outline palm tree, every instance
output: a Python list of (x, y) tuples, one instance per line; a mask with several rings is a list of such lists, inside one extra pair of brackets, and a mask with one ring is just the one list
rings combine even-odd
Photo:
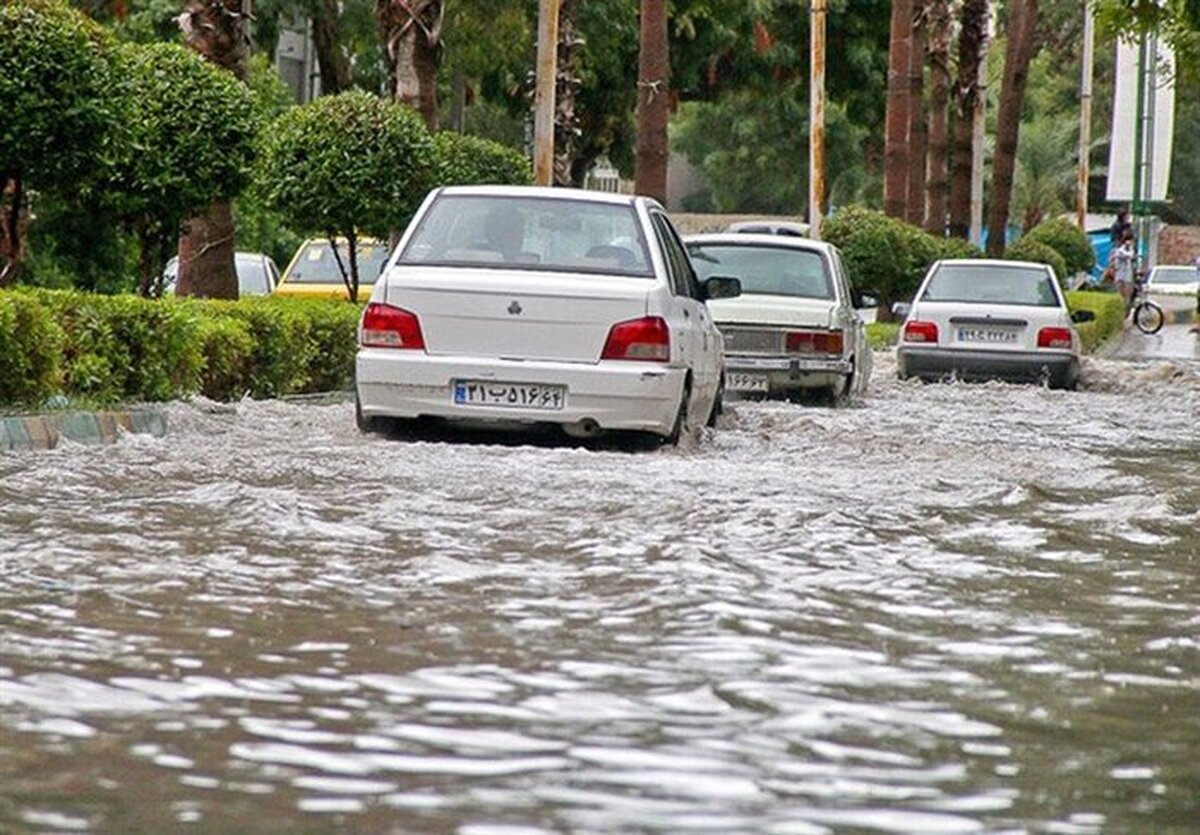
[(971, 218), (971, 182), (973, 151), (973, 114), (981, 92), (979, 83), (980, 69), (986, 53), (987, 39), (988, 0), (963, 0), (960, 23), (958, 71), (954, 94), (954, 126), (952, 144), (950, 150), (950, 180), (948, 194), (948, 227), (950, 235), (966, 239), (969, 234)]
[(1036, 34), (1035, 29), (1038, 13), (1038, 0), (1010, 0), (1005, 61), (1000, 101), (997, 116), (995, 147), (993, 159), (991, 202), (988, 219), (987, 253), (991, 257), (999, 257), (1003, 254), (1006, 242), (1004, 233), (1008, 223), (1018, 142), (1021, 110), (1029, 65), (1036, 48)]
[(940, 236), (945, 232), (947, 199), (949, 188), (947, 162), (948, 144), (948, 108), (951, 79), (949, 65), (951, 15), (948, 0), (930, 0), (928, 11), (928, 56), (930, 72), (929, 124), (927, 142), (927, 206), (925, 229)]
[(635, 174), (635, 188), (637, 193), (653, 197), (661, 202), (666, 202), (667, 180), (669, 92), (668, 36), (666, 0), (641, 0), (641, 15), (638, 71), (637, 128)]
[(927, 165), (926, 161), (928, 140), (927, 111), (924, 101), (924, 77), (928, 36), (928, 11), (929, 0), (913, 0), (912, 42), (909, 67), (909, 145), (908, 188), (906, 202), (906, 220), (913, 225), (921, 226), (925, 223)]
[(559, 37), (557, 51), (557, 69), (555, 99), (553, 183), (560, 186), (574, 185), (573, 166), (578, 152), (580, 135), (579, 120), (576, 110), (576, 102), (581, 83), (575, 71), (579, 48), (583, 43), (577, 32), (576, 22), (579, 0), (562, 0), (559, 11)]
[[(238, 285), (234, 257), (235, 244), (232, 205), (228, 200), (213, 204), (204, 214), (187, 220), (179, 242), (176, 294), (233, 299), (238, 298)], [(250, 19), (249, 0), (188, 0), (177, 20), (187, 45), (213, 64), (232, 73), (242, 81), (246, 79), (250, 49), (249, 25)]]
[(429, 131), (436, 131), (438, 126), (437, 103), (437, 71), (440, 61), (442, 46), (441, 34), (445, 11), (442, 0), (376, 0), (376, 17), (380, 27), (389, 74), (390, 92), (394, 100), (414, 107), (421, 115)]
[(892, 0), (889, 42), (885, 128), (884, 212), (891, 217), (905, 218), (908, 195), (910, 82), (909, 77), (912, 46), (913, 0)]

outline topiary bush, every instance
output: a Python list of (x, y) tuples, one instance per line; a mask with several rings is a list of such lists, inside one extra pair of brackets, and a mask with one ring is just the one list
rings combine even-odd
[(1077, 324), (1075, 327), (1080, 336), (1081, 344), (1084, 351), (1091, 352), (1095, 350), (1108, 339), (1122, 331), (1125, 315), (1125, 304), (1123, 299), (1118, 293), (1085, 291), (1071, 291), (1066, 294), (1066, 300), (1069, 310), (1091, 310), (1096, 317), (1093, 321)]
[(1064, 263), (1064, 272), (1058, 273), (1060, 280), (1065, 280), (1081, 272), (1088, 272), (1096, 265), (1095, 250), (1087, 234), (1073, 223), (1063, 217), (1042, 222), (1025, 234), (1021, 240), (1028, 240), (1049, 246), (1060, 255)]
[(61, 356), (63, 332), (49, 310), (34, 297), (25, 293), (15, 292), (0, 294), (0, 403), (38, 403), (61, 388)]
[(979, 250), (962, 240), (935, 237), (917, 227), (873, 210), (852, 206), (839, 210), (822, 224), (822, 237), (840, 248), (852, 281), (857, 286), (876, 295), (880, 302), (879, 321), (890, 321), (892, 303), (910, 298), (915, 292), (928, 268), (934, 261), (944, 258), (976, 257)]
[(499, 143), (483, 138), (444, 130), (434, 135), (436, 166), (435, 185), (478, 185), (491, 184), (514, 185), (528, 185), (533, 183), (533, 174), (531, 164), (524, 154)]
[(1064, 281), (1068, 275), (1066, 263), (1061, 255), (1054, 249), (1048, 245), (1032, 240), (1027, 235), (1006, 249), (1005, 258), (1013, 260), (1040, 263), (1051, 267), (1060, 283)]

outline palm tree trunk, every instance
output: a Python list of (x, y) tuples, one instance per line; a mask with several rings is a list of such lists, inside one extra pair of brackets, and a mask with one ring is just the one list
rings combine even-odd
[(637, 128), (635, 170), (635, 188), (637, 193), (655, 198), (665, 205), (667, 197), (667, 183), (669, 92), (669, 74), (666, 0), (642, 0), (641, 9), (637, 109), (636, 114)]
[(925, 199), (927, 170), (926, 165), (928, 131), (926, 119), (927, 113), (924, 102), (924, 80), (928, 17), (927, 0), (913, 0), (912, 44), (909, 67), (909, 144), (908, 188), (906, 202), (906, 220), (913, 225), (920, 226), (924, 225), (926, 204)]
[(970, 232), (973, 115), (979, 94), (979, 72), (986, 46), (988, 10), (988, 0), (963, 0), (960, 23), (958, 72), (955, 86), (953, 139), (950, 151), (949, 213), (949, 235), (966, 239)]
[(947, 127), (950, 81), (949, 60), (950, 38), (950, 13), (948, 0), (931, 0), (929, 7), (928, 43), (929, 47), (930, 81), (929, 123), (927, 152), (928, 158), (928, 198), (925, 228), (938, 236), (945, 234), (947, 198), (949, 189), (947, 163), (948, 140)]
[[(234, 257), (235, 247), (232, 205), (229, 201), (218, 201), (202, 214), (186, 221), (179, 242), (179, 264), (176, 285), (176, 294), (231, 299), (238, 298), (238, 286)], [(250, 40), (249, 36), (250, 0), (189, 0), (178, 20), (187, 45), (213, 64), (232, 73), (244, 82), (247, 75)]]
[(891, 12), (887, 82), (887, 97), (885, 119), (885, 145), (884, 212), (891, 217), (905, 218), (908, 193), (909, 140), (909, 73), (912, 39), (913, 0), (893, 0)]
[(389, 72), (389, 86), (393, 100), (413, 107), (420, 113), (428, 129), (433, 132), (438, 129), (437, 94), (437, 73), (441, 51), (441, 33), (444, 17), (444, 5), (442, 0), (376, 0), (376, 14), (384, 44), (385, 56)]
[(322, 94), (331, 95), (347, 90), (350, 86), (350, 66), (348, 58), (341, 45), (339, 4), (337, 0), (319, 0), (314, 4), (313, 27), (313, 44), (320, 73), (321, 88)]
[(579, 0), (561, 0), (559, 12), (559, 18), (555, 101), (553, 182), (559, 186), (571, 186), (576, 184), (573, 170), (579, 144), (579, 119), (576, 111), (577, 95), (580, 85), (575, 70), (580, 46), (583, 42), (578, 36), (576, 22)]
[(1028, 71), (1036, 46), (1035, 26), (1038, 14), (1038, 0), (1010, 0), (1004, 72), (997, 119), (990, 209), (988, 220), (987, 254), (991, 257), (1002, 257), (1005, 247), (1005, 231), (1008, 224), (1018, 142), (1021, 110)]
[(22, 180), (15, 174), (0, 174), (0, 287), (12, 286), (16, 282), (24, 256), (25, 231), (28, 223), (28, 216)]

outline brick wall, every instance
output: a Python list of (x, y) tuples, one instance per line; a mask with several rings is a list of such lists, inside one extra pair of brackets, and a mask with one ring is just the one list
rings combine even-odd
[(1158, 243), (1158, 263), (1165, 264), (1192, 264), (1194, 260), (1200, 253), (1200, 226), (1168, 226), (1161, 231)]

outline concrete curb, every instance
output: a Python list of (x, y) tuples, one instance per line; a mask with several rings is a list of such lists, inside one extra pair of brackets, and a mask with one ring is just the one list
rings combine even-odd
[(151, 408), (125, 411), (101, 412), (66, 412), (41, 415), (0, 417), (0, 450), (54, 449), (63, 438), (89, 445), (109, 444), (117, 441), (123, 433), (149, 434), (159, 438), (165, 435), (168, 426), (163, 412)]

